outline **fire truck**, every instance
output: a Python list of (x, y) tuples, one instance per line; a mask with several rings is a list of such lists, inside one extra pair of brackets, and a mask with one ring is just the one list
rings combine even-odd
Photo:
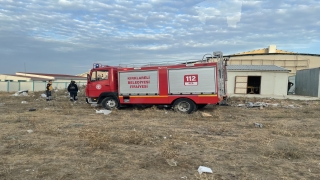
[[(110, 66), (94, 63), (92, 68), (87, 76), (86, 97), (86, 102), (98, 104), (107, 109), (111, 109), (123, 107), (130, 105), (155, 105), (173, 109), (179, 112), (190, 113), (202, 108), (209, 104), (222, 104), (226, 102), (227, 94), (227, 89), (226, 85), (227, 77), (226, 68), (228, 59), (223, 57), (222, 51), (217, 51), (212, 54), (205, 54), (201, 61), (167, 63), (151, 64), (141, 66), (133, 64), (129, 65)], [(208, 55), (215, 61), (208, 61)]]

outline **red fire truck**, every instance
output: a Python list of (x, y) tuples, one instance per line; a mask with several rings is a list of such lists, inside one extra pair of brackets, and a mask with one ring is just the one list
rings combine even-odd
[(153, 105), (162, 106), (186, 113), (191, 113), (196, 110), (202, 108), (208, 104), (215, 104), (225, 102), (227, 96), (226, 83), (227, 79), (226, 74), (226, 67), (228, 59), (224, 58), (222, 52), (218, 51), (210, 55), (217, 61), (212, 61), (208, 62), (208, 58), (204, 61), (206, 54), (201, 61), (197, 61), (172, 64), (168, 63), (140, 66), (134, 65), (126, 66), (120, 65), (119, 67), (103, 65), (96, 63), (90, 71), (88, 78), (86, 89), (86, 99), (87, 103), (96, 103), (107, 109), (117, 108), (128, 105)]

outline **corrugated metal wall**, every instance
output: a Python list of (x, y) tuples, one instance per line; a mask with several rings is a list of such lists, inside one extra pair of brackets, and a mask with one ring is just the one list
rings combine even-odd
[(319, 90), (319, 84), (320, 86), (319, 78), (320, 74), (319, 72), (320, 68), (312, 68), (314, 69), (309, 69), (301, 70), (297, 71), (295, 80), (296, 82), (296, 87), (295, 91), (297, 95), (311, 96), (314, 97), (320, 97)]

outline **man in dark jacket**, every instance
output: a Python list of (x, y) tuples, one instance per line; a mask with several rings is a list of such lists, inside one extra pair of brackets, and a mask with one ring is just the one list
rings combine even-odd
[(76, 83), (74, 82), (76, 81), (71, 81), (71, 82), (68, 87), (68, 91), (70, 94), (70, 101), (77, 101), (77, 97), (78, 87)]
[(48, 101), (52, 100), (52, 92), (53, 88), (52, 85), (52, 80), (49, 80), (49, 81), (46, 87), (46, 100)]

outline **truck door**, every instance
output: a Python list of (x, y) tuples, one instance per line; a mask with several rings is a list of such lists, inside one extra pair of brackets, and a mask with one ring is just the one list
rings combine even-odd
[(88, 83), (88, 91), (89, 97), (99, 97), (102, 92), (111, 92), (109, 74), (109, 70), (96, 70), (92, 71), (90, 76), (90, 80)]

